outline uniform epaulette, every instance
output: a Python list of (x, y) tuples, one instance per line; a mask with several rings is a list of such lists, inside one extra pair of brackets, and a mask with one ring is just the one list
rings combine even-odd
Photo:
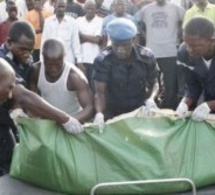
[(103, 49), (97, 57), (98, 60), (102, 60), (110, 54), (111, 54), (112, 50), (111, 51), (111, 47), (105, 47), (107, 48)]
[(152, 51), (153, 50), (149, 50), (151, 49), (145, 47), (141, 47), (140, 50), (140, 55), (150, 57), (154, 57), (154, 55)]

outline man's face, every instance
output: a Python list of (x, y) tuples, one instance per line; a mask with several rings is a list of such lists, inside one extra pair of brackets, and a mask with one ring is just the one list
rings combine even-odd
[(9, 49), (12, 53), (15, 58), (20, 62), (22, 63), (26, 63), (29, 59), (32, 52), (34, 48), (34, 40), (30, 39), (23, 35), (22, 35), (18, 41), (15, 41), (8, 39), (8, 43)]
[(96, 5), (94, 4), (87, 4), (85, 7), (86, 17), (89, 19), (91, 19), (95, 17), (96, 11)]
[(115, 12), (119, 15), (123, 15), (125, 12), (126, 7), (126, 3), (125, 0), (116, 0), (114, 6)]
[(49, 78), (54, 80), (59, 78), (63, 70), (64, 66), (64, 55), (62, 54), (56, 57), (52, 57), (50, 56), (45, 52), (44, 51), (43, 56), (45, 67), (45, 73), (48, 77)]
[(196, 35), (189, 35), (185, 34), (184, 33), (183, 38), (187, 46), (187, 50), (190, 56), (195, 57), (205, 57), (209, 55), (214, 48), (214, 42), (213, 38), (202, 38)]
[(14, 88), (15, 84), (15, 76), (12, 74), (5, 76), (4, 77), (0, 79), (0, 104), (1, 104), (7, 100), (8, 99), (12, 98), (12, 89)]
[(131, 40), (129, 41), (124, 43), (120, 43), (112, 41), (112, 46), (114, 54), (120, 59), (126, 59), (130, 57), (132, 50), (133, 40)]
[(208, 1), (206, 0), (194, 0), (194, 2), (198, 5), (203, 5)]
[(16, 5), (15, 4), (13, 5), (8, 5), (6, 10), (10, 19), (15, 20), (17, 19), (17, 13), (18, 13)]
[(26, 3), (28, 10), (29, 11), (33, 9), (34, 9), (34, 4), (33, 0), (26, 0)]
[(64, 15), (66, 8), (67, 4), (66, 1), (60, 0), (58, 0), (55, 5), (55, 11), (57, 16), (64, 16)]

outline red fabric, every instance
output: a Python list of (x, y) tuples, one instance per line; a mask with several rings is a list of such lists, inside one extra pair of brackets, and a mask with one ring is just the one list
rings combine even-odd
[(11, 22), (10, 22), (6, 20), (7, 21), (5, 21), (0, 24), (0, 45), (4, 43), (7, 39), (8, 32), (11, 25)]

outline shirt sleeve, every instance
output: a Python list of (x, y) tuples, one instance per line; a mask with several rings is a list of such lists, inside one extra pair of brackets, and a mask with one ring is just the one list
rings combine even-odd
[(149, 84), (154, 83), (156, 78), (158, 77), (158, 72), (159, 68), (158, 67), (157, 62), (153, 54), (152, 53), (149, 59), (148, 68), (147, 76), (147, 80)]
[(137, 22), (140, 23), (143, 19), (143, 8), (139, 10), (134, 16)]
[(73, 40), (72, 42), (72, 46), (74, 53), (74, 55), (77, 61), (77, 63), (81, 63), (83, 62), (82, 57), (81, 48), (79, 34), (79, 28), (77, 22), (75, 21), (73, 25), (73, 29), (74, 31), (72, 37), (73, 35), (72, 40)]
[(186, 49), (186, 45), (184, 42), (179, 48), (177, 56), (177, 64), (178, 66), (182, 66), (184, 69), (183, 74), (184, 72), (185, 80), (185, 97), (187, 97), (191, 99), (195, 102), (197, 102), (200, 95), (201, 95), (202, 91), (202, 85), (197, 75), (194, 70), (194, 66), (191, 66), (191, 62), (189, 60), (189, 56)]
[(178, 16), (179, 21), (181, 21), (182, 22), (184, 18), (185, 12), (184, 8), (177, 6)]
[(104, 82), (108, 82), (110, 76), (111, 70), (111, 68), (109, 64), (104, 62), (104, 55), (103, 57), (101, 53), (100, 55), (95, 58), (94, 63), (95, 72), (94, 77), (93, 75), (94, 80)]
[(40, 52), (41, 50), (40, 54), (40, 59), (42, 59), (42, 55), (41, 54), (42, 54), (42, 50), (44, 42), (48, 39), (49, 35), (49, 28), (48, 24), (47, 19), (45, 19), (44, 24), (43, 31), (41, 39), (41, 45)]
[(188, 69), (186, 69), (185, 72), (186, 84), (185, 93), (185, 97), (187, 97), (191, 99), (195, 102), (197, 102), (199, 97), (200, 97), (201, 94), (203, 89), (202, 90), (202, 85), (197, 77), (197, 76), (194, 71), (192, 71)]
[(103, 20), (100, 20), (97, 25), (96, 28), (96, 30), (95, 35), (98, 36), (102, 36), (102, 32)]

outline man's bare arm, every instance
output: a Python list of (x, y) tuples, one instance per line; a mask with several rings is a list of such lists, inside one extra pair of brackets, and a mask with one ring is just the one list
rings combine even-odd
[(17, 84), (14, 88), (12, 92), (13, 94), (13, 98), (23, 109), (24, 110), (32, 114), (32, 115), (40, 117), (46, 119), (50, 119), (55, 121), (60, 124), (66, 123), (70, 118), (69, 115), (61, 111), (48, 103), (35, 93), (30, 91), (26, 89), (21, 85)]
[(76, 92), (78, 100), (83, 109), (83, 110), (77, 113), (74, 117), (82, 123), (83, 123), (90, 119), (93, 115), (94, 111), (94, 107), (93, 98), (88, 84), (85, 78), (81, 77), (81, 76), (74, 72), (70, 72), (70, 74), (68, 78), (67, 85), (69, 90), (74, 91)]

